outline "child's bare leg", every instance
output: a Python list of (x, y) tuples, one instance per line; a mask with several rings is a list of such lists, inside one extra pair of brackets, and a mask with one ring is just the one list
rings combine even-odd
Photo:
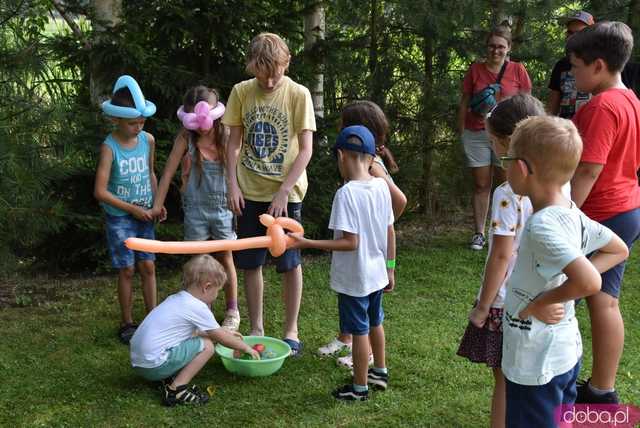
[(297, 267), (287, 272), (283, 273), (283, 284), (284, 282), (283, 298), (285, 306), (285, 314), (284, 337), (289, 339), (298, 340), (298, 328), (297, 323), (301, 300), (303, 283), (302, 278), (302, 269), (300, 264)]
[(141, 277), (143, 297), (146, 311), (148, 314), (157, 304), (157, 290), (156, 286), (155, 263), (151, 260), (145, 260), (138, 262), (138, 267)]
[(347, 333), (344, 333), (340, 332), (337, 338), (340, 341), (343, 343), (348, 344), (352, 343), (352, 335)]
[(590, 316), (592, 335), (592, 343), (593, 365), (590, 383), (593, 387), (604, 390), (614, 389), (617, 370), (624, 346), (624, 325), (617, 299), (603, 292), (599, 292), (587, 298), (587, 302)]
[(263, 286), (262, 267), (255, 268), (257, 269), (244, 270), (245, 293), (246, 297), (251, 329), (250, 335), (264, 335), (263, 318)]
[(354, 373), (353, 382), (354, 384), (363, 386), (367, 385), (368, 360), (369, 352), (369, 335), (353, 335), (353, 346), (352, 350), (353, 360), (353, 367)]
[(121, 312), (121, 319), (122, 325), (133, 323), (132, 314), (132, 304), (133, 296), (132, 283), (135, 270), (134, 266), (130, 266), (125, 268), (121, 268), (118, 273), (118, 296)]
[(173, 380), (170, 386), (170, 388), (174, 390), (179, 386), (188, 384), (204, 366), (214, 353), (214, 346), (212, 342), (209, 338), (201, 338), (204, 342), (204, 348), (195, 358), (184, 367), (181, 370)]
[[(368, 367), (368, 360), (369, 352), (372, 350), (374, 357), (374, 368), (386, 368), (385, 341), (384, 329), (381, 323), (381, 325), (375, 327), (371, 327), (369, 335), (370, 346), (367, 347), (366, 358), (366, 367)], [(354, 356), (354, 365), (355, 363), (355, 354)]]
[(213, 256), (223, 267), (227, 275), (227, 282), (224, 287), (226, 306), (226, 310), (237, 310), (238, 308), (237, 302), (238, 296), (238, 292), (237, 275), (231, 251), (226, 251), (217, 253), (213, 254)]
[(491, 420), (491, 428), (505, 428), (506, 412), (506, 385), (504, 376), (500, 368), (494, 368), (493, 373), (495, 382), (492, 399)]

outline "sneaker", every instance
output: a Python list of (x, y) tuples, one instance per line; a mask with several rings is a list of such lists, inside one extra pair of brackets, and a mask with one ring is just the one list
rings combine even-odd
[(388, 386), (388, 373), (383, 373), (385, 374), (378, 373), (371, 368), (369, 368), (367, 378), (367, 383), (378, 389), (386, 390)]
[(347, 384), (333, 391), (332, 394), (337, 400), (348, 401), (364, 401), (368, 400), (368, 391), (359, 392), (355, 391), (352, 384)]
[(128, 323), (126, 324), (121, 326), (118, 331), (118, 337), (120, 341), (124, 344), (128, 345), (136, 330), (138, 326), (134, 324)]
[(473, 235), (473, 236), (470, 243), (470, 249), (478, 251), (482, 250), (486, 242), (484, 235), (480, 233), (477, 233)]
[(163, 398), (163, 403), (165, 406), (172, 407), (178, 404), (203, 404), (207, 403), (209, 399), (209, 395), (205, 392), (200, 391), (196, 385), (183, 385), (179, 386), (174, 390), (171, 389), (168, 384), (165, 384)]
[(221, 327), (225, 328), (231, 331), (238, 331), (240, 324), (240, 315), (238, 309), (234, 310), (227, 310)]
[(578, 404), (619, 404), (619, 399), (616, 391), (608, 392), (604, 394), (600, 395), (594, 393), (589, 386), (590, 379), (586, 380), (588, 381), (580, 380), (577, 383), (577, 397), (575, 403)]
[(319, 348), (318, 351), (319, 356), (323, 357), (334, 356), (346, 348), (350, 353), (352, 348), (352, 344), (342, 343), (339, 339), (335, 338), (325, 346)]
[[(352, 354), (350, 351), (349, 354), (343, 357), (338, 358), (337, 361), (338, 365), (339, 365), (351, 370), (353, 369), (353, 359)], [(373, 365), (374, 360), (373, 355), (374, 354), (370, 354), (368, 364), (369, 366)]]

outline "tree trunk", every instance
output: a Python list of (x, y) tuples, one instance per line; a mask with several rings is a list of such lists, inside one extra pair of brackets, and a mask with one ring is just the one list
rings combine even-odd
[[(630, 0), (628, 12), (628, 17), (627, 22), (636, 38), (640, 33), (640, 0)], [(634, 51), (638, 52), (638, 44), (637, 41), (634, 45)], [(637, 55), (632, 56), (636, 59), (638, 59)]]
[(314, 69), (314, 77), (310, 89), (315, 114), (317, 118), (324, 118), (324, 95), (323, 91), (324, 77), (322, 69), (324, 56), (321, 49), (319, 49), (320, 43), (325, 37), (325, 14), (322, 2), (314, 2), (307, 7), (304, 19), (304, 49), (310, 59)]
[[(92, 0), (91, 4), (92, 12), (92, 26), (94, 27), (96, 36), (92, 44), (94, 47), (100, 45), (101, 40), (113, 27), (121, 22), (122, 6), (122, 0)], [(113, 77), (109, 70), (104, 70), (104, 64), (99, 64), (92, 58), (90, 66), (90, 74), (89, 81), (91, 100), (94, 105), (99, 105), (105, 95), (110, 93)]]
[(424, 78), (422, 92), (422, 105), (420, 117), (420, 136), (423, 148), (422, 169), (422, 184), (419, 191), (420, 199), (421, 211), (428, 214), (432, 208), (432, 192), (431, 187), (432, 179), (431, 175), (433, 159), (433, 147), (431, 143), (433, 139), (434, 129), (431, 114), (431, 103), (433, 91), (434, 68), (433, 64), (434, 58), (434, 53), (433, 38), (429, 35), (424, 35), (422, 49), (424, 64)]
[(383, 79), (388, 79), (390, 76), (384, 76), (383, 67), (379, 60), (380, 56), (384, 57), (380, 51), (380, 45), (379, 36), (383, 27), (383, 17), (381, 11), (382, 6), (382, 1), (376, 0), (370, 0), (370, 27), (369, 25), (370, 40), (368, 64), (370, 75), (370, 99), (377, 104), (384, 110), (385, 108), (384, 84)]

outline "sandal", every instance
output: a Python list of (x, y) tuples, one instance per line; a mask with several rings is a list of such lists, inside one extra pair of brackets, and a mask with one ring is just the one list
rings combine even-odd
[(292, 339), (286, 338), (282, 340), (289, 345), (291, 349), (290, 356), (296, 358), (301, 356), (302, 355), (303, 343), (302, 341), (296, 341)]

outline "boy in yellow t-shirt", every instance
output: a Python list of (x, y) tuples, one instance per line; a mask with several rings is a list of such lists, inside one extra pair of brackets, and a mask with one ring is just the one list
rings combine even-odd
[[(286, 216), (301, 221), (302, 204), (307, 188), (306, 167), (312, 155), (312, 134), (316, 129), (312, 102), (309, 90), (285, 76), (291, 58), (288, 47), (277, 34), (261, 33), (253, 39), (249, 47), (246, 70), (256, 77), (236, 84), (232, 89), (222, 122), (231, 128), (227, 151), (228, 197), (232, 210), (238, 217), (237, 232), (238, 238), (243, 238), (264, 235), (265, 229), (258, 220), (259, 215), (267, 213), (275, 217)], [(298, 337), (297, 321), (301, 298), (302, 286), (301, 258), (299, 250), (289, 250), (277, 259), (276, 271), (283, 274), (285, 310), (284, 340), (292, 347), (292, 356), (300, 355), (302, 344)], [(236, 265), (243, 270), (252, 335), (263, 335), (263, 289), (262, 266), (266, 260), (266, 249), (253, 249), (233, 253)]]

